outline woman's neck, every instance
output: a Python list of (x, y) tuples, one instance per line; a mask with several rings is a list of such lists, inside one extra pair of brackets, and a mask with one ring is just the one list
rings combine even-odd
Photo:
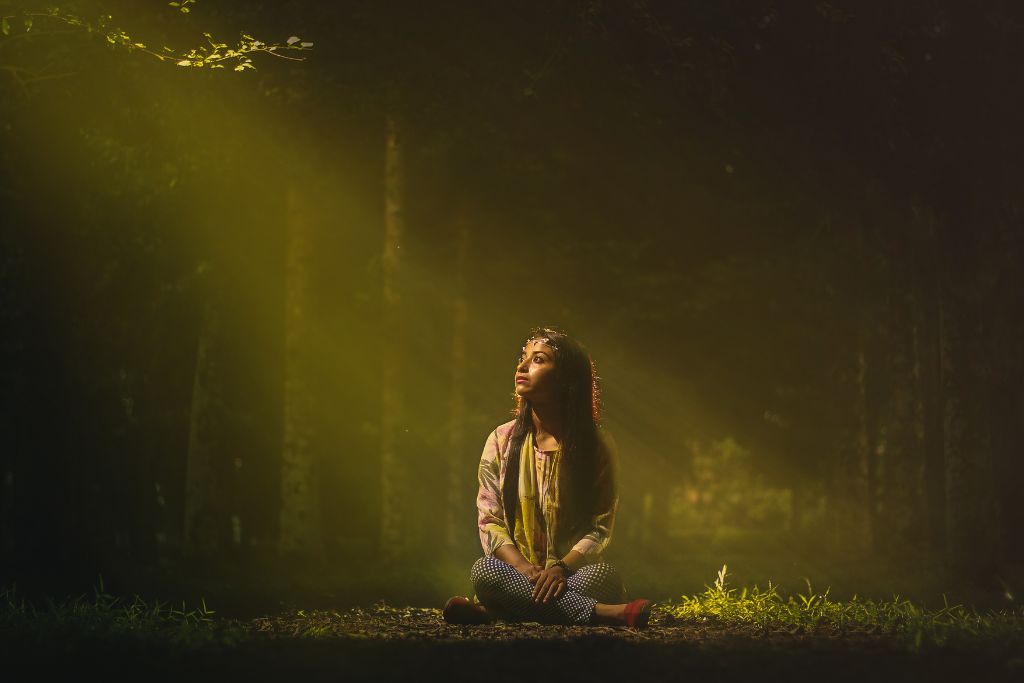
[(534, 404), (531, 411), (536, 443), (540, 444), (542, 441), (546, 443), (552, 440), (558, 444), (561, 444), (563, 433), (562, 413), (559, 406), (548, 404)]

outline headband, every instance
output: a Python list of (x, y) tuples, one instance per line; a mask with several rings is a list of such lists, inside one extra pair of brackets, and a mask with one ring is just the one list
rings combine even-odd
[(527, 339), (522, 349), (525, 353), (526, 346), (532, 342), (541, 342), (550, 347), (556, 351), (558, 350), (558, 346), (548, 337), (532, 337), (534, 338)]

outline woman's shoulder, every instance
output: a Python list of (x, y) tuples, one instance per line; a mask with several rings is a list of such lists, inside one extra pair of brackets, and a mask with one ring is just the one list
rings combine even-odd
[(497, 437), (500, 441), (504, 441), (510, 434), (515, 423), (515, 418), (499, 425), (493, 430), (492, 434)]
[(488, 433), (486, 440), (486, 448), (489, 450), (502, 450), (510, 437), (515, 421), (514, 419), (501, 424)]

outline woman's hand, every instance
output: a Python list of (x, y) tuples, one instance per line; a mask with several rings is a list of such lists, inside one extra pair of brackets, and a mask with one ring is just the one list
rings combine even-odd
[(522, 574), (528, 579), (530, 583), (534, 583), (543, 568), (529, 562), (522, 554), (514, 544), (509, 543), (501, 546), (494, 553), (495, 556)]
[(553, 599), (557, 599), (564, 591), (567, 585), (565, 569), (557, 565), (554, 565), (539, 572), (539, 576), (536, 581), (533, 593), (533, 598), (535, 602), (542, 602), (546, 603)]
[(534, 583), (541, 574), (543, 570), (540, 566), (523, 561), (525, 562), (515, 568), (528, 579), (530, 583)]

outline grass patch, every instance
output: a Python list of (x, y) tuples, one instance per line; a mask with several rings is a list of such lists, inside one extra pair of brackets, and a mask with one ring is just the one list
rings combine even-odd
[(0, 634), (24, 641), (28, 640), (38, 645), (49, 644), (72, 648), (84, 641), (115, 641), (175, 648), (214, 644), (230, 644), (244, 638), (244, 632), (233, 623), (217, 619), (202, 599), (199, 606), (189, 609), (184, 602), (179, 606), (158, 601), (148, 602), (137, 595), (129, 600), (107, 594), (101, 576), (91, 598), (84, 595), (60, 601), (46, 598), (44, 605), (36, 605), (19, 595), (14, 584), (0, 589)]
[(768, 589), (728, 587), (727, 566), (723, 565), (713, 585), (700, 594), (682, 597), (659, 605), (667, 623), (716, 623), (759, 633), (817, 634), (831, 636), (866, 634), (889, 636), (915, 652), (927, 648), (948, 646), (969, 649), (985, 649), (1008, 653), (1024, 651), (1024, 607), (1007, 610), (989, 610), (983, 613), (959, 604), (950, 605), (943, 595), (944, 607), (937, 609), (925, 609), (895, 595), (891, 601), (862, 599), (855, 595), (848, 601), (832, 601), (828, 589), (822, 594), (816, 593), (807, 579), (807, 593), (785, 596), (769, 580)]

